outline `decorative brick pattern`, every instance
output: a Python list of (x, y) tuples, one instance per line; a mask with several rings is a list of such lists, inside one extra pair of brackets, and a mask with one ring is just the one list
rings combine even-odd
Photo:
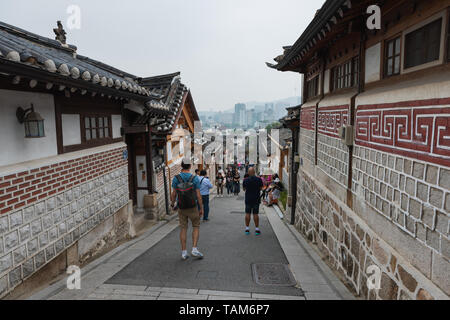
[(39, 192), (37, 199), (0, 215), (0, 279), (7, 279), (7, 287), (0, 295), (4, 295), (30, 276), (87, 233), (127, 204), (129, 198), (127, 161), (122, 159), (123, 147), (113, 150), (84, 157), (66, 162), (56, 164), (1, 178), (10, 183), (6, 188), (17, 187), (17, 190), (24, 190), (19, 185), (18, 177), (34, 177), (29, 179)]
[(339, 128), (348, 123), (348, 113), (349, 105), (345, 105), (341, 106), (325, 107), (320, 107), (318, 113), (318, 132), (322, 134), (331, 136), (332, 137), (339, 138), (338, 133)]
[(308, 107), (304, 108), (301, 109), (300, 126), (301, 128), (311, 130), (315, 130), (316, 124), (315, 126), (316, 120), (315, 118), (316, 108), (317, 107), (313, 106), (312, 107)]
[(355, 140), (357, 145), (364, 146), (383, 151), (445, 166), (450, 166), (450, 98), (418, 101), (412, 101), (386, 104), (358, 106), (356, 113), (356, 133)]
[(445, 199), (449, 197), (448, 178), (450, 174), (450, 169), (432, 164), (371, 149), (356, 146), (354, 152), (352, 193), (365, 200), (368, 205), (391, 221), (403, 231), (434, 250), (450, 259), (445, 243), (448, 243), (449, 231), (450, 209)]

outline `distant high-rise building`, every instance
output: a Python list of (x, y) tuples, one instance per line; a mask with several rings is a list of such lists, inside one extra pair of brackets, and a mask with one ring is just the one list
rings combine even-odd
[(242, 126), (246, 126), (246, 105), (241, 103), (239, 103), (235, 105), (235, 113), (234, 124), (237, 125)]
[(253, 127), (256, 121), (255, 116), (255, 109), (250, 109), (252, 110), (247, 110), (247, 115), (246, 113), (247, 121), (246, 126), (250, 128)]

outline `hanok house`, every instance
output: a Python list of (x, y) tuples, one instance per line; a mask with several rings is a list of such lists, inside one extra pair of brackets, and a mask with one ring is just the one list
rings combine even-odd
[(285, 129), (282, 125), (277, 128), (273, 128), (277, 131), (271, 131), (268, 135), (270, 146), (270, 154), (269, 161), (270, 159), (269, 167), (274, 173), (278, 174), (280, 180), (287, 189), (289, 185), (289, 159), (290, 147), (292, 138), (292, 134), (290, 130), (286, 128)]
[[(175, 73), (145, 78), (141, 80), (142, 84), (151, 94), (160, 96), (159, 101), (169, 109), (167, 113), (156, 117), (151, 113), (148, 118), (144, 117), (137, 120), (138, 123), (152, 118), (150, 129), (153, 143), (152, 148), (155, 174), (153, 175), (154, 192), (153, 207), (158, 219), (164, 218), (166, 214), (171, 214), (173, 213), (170, 207), (170, 194), (172, 190), (171, 183), (174, 177), (181, 172), (181, 161), (189, 154), (194, 155), (193, 144), (193, 138), (195, 122), (199, 120), (191, 92), (181, 81), (180, 72)], [(144, 153), (141, 151), (136, 157), (136, 167), (138, 180), (137, 185), (137, 193), (143, 186), (145, 194), (145, 182), (141, 180), (142, 186), (139, 181), (142, 174), (140, 171), (142, 167), (140, 157)]]
[(128, 157), (127, 146), (124, 142), (123, 133), (142, 130), (148, 132), (150, 124), (146, 123), (136, 129), (126, 121), (130, 113), (151, 114), (153, 118), (166, 115), (170, 111), (149, 90), (140, 85), (136, 77), (102, 63), (77, 54), (77, 47), (65, 44), (65, 33), (61, 26), (55, 30), (58, 40), (52, 40), (0, 22), (0, 132), (1, 136), (0, 171), (0, 298), (14, 290), (16, 296), (30, 291), (39, 279), (52, 277), (90, 253), (92, 247), (107, 234), (115, 234), (117, 240), (129, 233), (132, 210), (129, 194)]
[[(370, 30), (366, 27), (367, 9), (374, 1), (356, 0), (329, 0), (323, 5), (300, 38), (269, 66), (277, 70), (297, 72), (303, 76), (303, 102), (301, 106), (299, 145), (300, 164), (294, 225), (327, 256), (329, 264), (342, 274), (358, 295), (370, 299), (431, 299), (450, 298), (450, 243), (449, 238), (450, 196), (450, 7), (449, 0), (387, 1), (379, 2), (381, 10), (381, 30)], [(381, 285), (379, 290), (369, 288), (367, 284), (371, 264), (381, 269)]]

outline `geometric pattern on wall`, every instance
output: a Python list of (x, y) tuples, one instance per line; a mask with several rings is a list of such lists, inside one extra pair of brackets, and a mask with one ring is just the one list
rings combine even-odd
[(344, 125), (348, 123), (348, 111), (349, 105), (341, 105), (343, 106), (324, 107), (320, 107), (318, 113), (318, 132), (329, 136), (339, 138), (338, 133), (338, 129)]
[(450, 166), (450, 98), (414, 101), (385, 104), (359, 106), (356, 112), (355, 139), (356, 144), (387, 152), (447, 166)]

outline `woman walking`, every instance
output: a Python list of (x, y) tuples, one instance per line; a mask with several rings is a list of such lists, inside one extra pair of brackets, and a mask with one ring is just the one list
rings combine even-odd
[(240, 175), (238, 169), (236, 169), (234, 174), (233, 179), (234, 193), (236, 196), (239, 195), (240, 191)]
[(221, 172), (219, 172), (216, 178), (217, 190), (218, 197), (223, 197), (223, 190), (224, 182), (224, 178)]

